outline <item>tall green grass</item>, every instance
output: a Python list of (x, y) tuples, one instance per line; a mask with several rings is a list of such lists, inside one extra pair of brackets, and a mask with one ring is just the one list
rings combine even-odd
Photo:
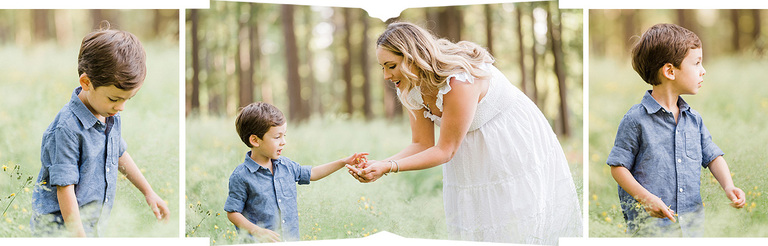
[[(693, 108), (702, 114), (705, 124), (711, 133), (714, 141), (726, 154), (724, 158), (728, 162), (735, 185), (747, 193), (747, 205), (742, 209), (731, 208), (723, 191), (708, 169), (702, 170), (701, 181), (701, 192), (706, 214), (705, 235), (713, 237), (768, 237), (768, 176), (768, 152), (766, 148), (768, 112), (768, 87), (765, 83), (765, 69), (768, 65), (768, 60), (748, 57), (734, 57), (707, 61), (704, 65), (707, 72), (702, 87), (697, 95), (682, 96)], [(639, 102), (646, 90), (650, 89), (631, 68), (628, 61), (618, 62), (613, 60), (593, 59), (590, 63), (590, 107), (589, 111), (590, 181), (589, 212), (590, 236), (601, 237), (622, 237), (626, 228), (617, 195), (617, 185), (611, 176), (610, 169), (605, 163), (613, 144), (619, 122), (628, 109)]]
[[(23, 49), (12, 46), (0, 46), (0, 67), (4, 68), (0, 76), (0, 155), (0, 163), (8, 168), (0, 174), (0, 209), (9, 208), (0, 221), (0, 237), (30, 237), (29, 220), (31, 215), (32, 187), (21, 188), (26, 177), (32, 177), (34, 183), (40, 168), (40, 148), (43, 133), (59, 111), (69, 100), (73, 89), (78, 86), (77, 65), (78, 43), (63, 47), (50, 43)], [(142, 194), (125, 178), (118, 178), (117, 196), (107, 227), (101, 236), (114, 237), (170, 237), (178, 235), (178, 177), (179, 163), (178, 152), (179, 107), (178, 48), (177, 44), (144, 42), (147, 55), (148, 72), (144, 85), (135, 97), (126, 104), (126, 109), (122, 114), (123, 123), (122, 134), (128, 145), (128, 150), (157, 194), (165, 200), (171, 210), (171, 218), (168, 224), (157, 223)], [(10, 174), (14, 167), (18, 167), (19, 174)], [(15, 199), (8, 199), (14, 193)]]
[[(432, 169), (388, 175), (373, 183), (362, 184), (350, 177), (345, 168), (323, 179), (310, 184), (298, 186), (298, 205), (301, 240), (354, 238), (364, 237), (380, 231), (387, 231), (406, 237), (440, 239), (451, 239), (446, 230), (442, 196), (442, 169), (438, 167)], [(239, 139), (234, 129), (234, 119), (192, 117), (187, 119), (186, 198), (186, 235), (190, 237), (210, 237), (215, 245), (237, 243), (239, 235), (233, 235), (234, 226), (229, 222), (223, 209), (228, 190), (228, 178), (234, 168), (242, 162), (248, 149)], [(357, 120), (348, 120), (331, 116), (321, 120), (317, 119), (301, 125), (288, 124), (287, 143), (283, 155), (303, 165), (318, 165), (345, 157), (355, 152), (370, 152), (370, 159), (382, 159), (396, 153), (410, 142), (410, 129), (406, 120), (391, 122), (380, 120), (365, 122)], [(565, 142), (565, 148), (573, 152), (569, 157), (576, 157), (571, 168), (581, 195), (581, 141), (579, 137)]]

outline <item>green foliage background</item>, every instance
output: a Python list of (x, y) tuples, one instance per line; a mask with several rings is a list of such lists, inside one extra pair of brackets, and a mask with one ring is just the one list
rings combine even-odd
[[(30, 237), (29, 222), (31, 214), (32, 186), (23, 187), (25, 178), (31, 177), (34, 183), (40, 168), (40, 150), (42, 134), (61, 108), (69, 101), (74, 88), (78, 86), (77, 63), (79, 43), (71, 42), (64, 46), (49, 42), (27, 47), (18, 47), (11, 44), (0, 46), (0, 65), (0, 131), (0, 163), (8, 169), (0, 171), (0, 209), (9, 208), (0, 219), (0, 237)], [(144, 85), (135, 97), (128, 102), (122, 115), (123, 123), (122, 134), (127, 143), (129, 152), (157, 194), (167, 202), (172, 214), (168, 224), (157, 223), (142, 194), (121, 174), (118, 179), (117, 196), (106, 231), (101, 235), (111, 237), (174, 237), (178, 235), (179, 134), (179, 72), (178, 46), (176, 42), (158, 41), (143, 41), (147, 56), (148, 73)], [(20, 174), (11, 174), (17, 165)]]
[[(768, 174), (765, 170), (768, 166), (768, 156), (766, 124), (768, 120), (768, 87), (764, 82), (764, 76), (768, 61), (750, 55), (710, 58), (704, 56), (704, 66), (707, 72), (702, 87), (697, 95), (682, 96), (694, 109), (701, 113), (715, 143), (726, 153), (725, 158), (730, 168), (735, 185), (747, 193), (747, 205), (742, 209), (735, 209), (729, 206), (729, 202), (721, 188), (708, 169), (702, 170), (701, 181), (701, 192), (706, 214), (705, 233), (706, 237), (768, 237)], [(601, 58), (592, 58), (590, 62), (589, 115), (589, 183), (589, 237), (624, 237), (625, 225), (617, 194), (617, 185), (611, 176), (610, 169), (605, 163), (613, 144), (619, 122), (628, 109), (639, 102), (646, 90), (651, 89), (632, 69), (628, 58), (621, 60)]]
[[(442, 196), (442, 169), (438, 167), (432, 169), (388, 175), (373, 183), (361, 184), (346, 173), (346, 168), (311, 184), (298, 186), (298, 203), (301, 240), (354, 238), (364, 237), (382, 231), (388, 231), (404, 237), (440, 239), (451, 239), (446, 230)], [(234, 226), (229, 222), (223, 209), (228, 191), (228, 178), (236, 166), (243, 162), (248, 149), (240, 140), (235, 131), (234, 119), (220, 118), (187, 118), (186, 199), (186, 237), (210, 237), (213, 244), (229, 244), (241, 242), (238, 235), (233, 234)], [(303, 165), (319, 165), (348, 156), (356, 152), (370, 152), (370, 159), (382, 159), (396, 153), (410, 142), (410, 130), (407, 121), (389, 122), (381, 120), (367, 122), (356, 120), (348, 120), (340, 116), (331, 116), (321, 120), (314, 120), (302, 125), (288, 123), (287, 142), (283, 155)], [(576, 137), (562, 142), (571, 165), (571, 169), (580, 199), (582, 187), (581, 137)]]

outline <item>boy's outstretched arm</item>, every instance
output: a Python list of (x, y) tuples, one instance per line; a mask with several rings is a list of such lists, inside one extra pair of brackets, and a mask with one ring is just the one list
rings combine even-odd
[(126, 176), (136, 188), (144, 194), (147, 203), (150, 207), (157, 219), (166, 222), (169, 220), (169, 210), (166, 204), (153, 190), (150, 185), (140, 171), (127, 151), (118, 159), (118, 168), (120, 172), (126, 175)]
[(745, 205), (746, 201), (745, 194), (742, 190), (734, 185), (730, 173), (729, 168), (723, 156), (719, 156), (707, 165), (716, 180), (717, 179), (729, 200), (732, 200), (731, 206), (735, 208), (741, 208)]
[(280, 242), (280, 235), (274, 231), (264, 228), (262, 228), (252, 223), (245, 218), (241, 213), (237, 212), (227, 212), (227, 216), (230, 221), (235, 225), (240, 228), (245, 229), (249, 233), (257, 237), (260, 242)]
[(676, 221), (673, 215), (673, 211), (667, 207), (667, 205), (658, 197), (640, 185), (628, 169), (622, 166), (611, 166), (611, 173), (613, 177), (620, 186), (639, 202), (642, 204), (645, 209), (651, 216), (659, 218), (668, 218), (674, 222)]
[(62, 186), (57, 186), (57, 196), (60, 208), (60, 211), (66, 227), (69, 231), (73, 233), (72, 235), (79, 237), (84, 237), (86, 236), (81, 220), (79, 210), (79, 206), (75, 194), (74, 189), (75, 185), (73, 183), (72, 185)]
[(337, 160), (332, 162), (317, 166), (313, 167), (311, 171), (310, 181), (316, 181), (323, 178), (340, 169), (346, 165), (344, 164), (348, 164), (355, 165), (361, 163), (361, 158), (365, 158), (369, 153), (356, 153), (348, 157)]

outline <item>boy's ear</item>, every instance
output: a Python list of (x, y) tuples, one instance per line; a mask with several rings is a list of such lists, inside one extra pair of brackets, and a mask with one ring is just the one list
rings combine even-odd
[(250, 144), (254, 147), (259, 147), (260, 139), (255, 135), (250, 135), (249, 140)]
[(79, 78), (79, 82), (83, 90), (87, 91), (91, 89), (91, 82), (89, 78), (86, 73), (83, 73)]
[(674, 80), (675, 78), (674, 70), (675, 70), (673, 65), (670, 63), (666, 63), (661, 69), (661, 75), (669, 80)]

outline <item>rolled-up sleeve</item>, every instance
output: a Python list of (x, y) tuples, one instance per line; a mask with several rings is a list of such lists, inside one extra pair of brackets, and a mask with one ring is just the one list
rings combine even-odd
[(699, 118), (700, 128), (701, 139), (702, 153), (702, 161), (701, 165), (706, 168), (713, 160), (719, 156), (724, 155), (724, 152), (713, 142), (712, 137), (710, 133), (707, 128)]
[(229, 183), (229, 194), (225, 203), (224, 210), (227, 212), (235, 212), (242, 213), (247, 198), (246, 185), (239, 175), (234, 174), (230, 176)]
[(300, 185), (305, 185), (310, 183), (311, 172), (312, 166), (302, 166), (295, 162), (286, 158), (285, 165), (289, 167), (294, 175), (294, 181), (298, 183)]
[(127, 150), (127, 144), (125, 140), (121, 137), (120, 136), (119, 147), (119, 157), (123, 157), (122, 156)]
[(630, 170), (633, 167), (635, 158), (639, 148), (639, 131), (637, 128), (637, 124), (626, 114), (619, 125), (615, 140), (614, 146), (611, 151), (606, 161), (609, 166), (622, 166)]
[(65, 128), (60, 128), (55, 130), (53, 142), (55, 140), (54, 147), (53, 160), (49, 169), (50, 177), (49, 181), (51, 185), (60, 186), (65, 186), (74, 184), (78, 184), (79, 178), (79, 169), (78, 165), (79, 155), (79, 147), (80, 145), (77, 136), (73, 133)]

